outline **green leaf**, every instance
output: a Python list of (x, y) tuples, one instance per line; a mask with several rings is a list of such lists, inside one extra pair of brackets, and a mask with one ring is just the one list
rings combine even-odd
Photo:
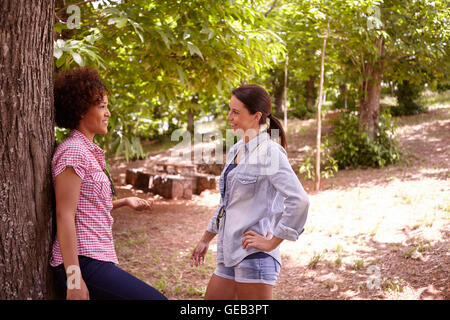
[(178, 64), (177, 66), (177, 71), (181, 82), (183, 86), (184, 84), (185, 86), (185, 80), (184, 73), (182, 69)]
[(54, 45), (54, 46), (60, 48), (64, 48), (65, 46), (65, 41), (61, 39), (57, 39)]
[(60, 58), (56, 60), (55, 64), (57, 68), (61, 68), (65, 63), (66, 60), (65, 57), (60, 57)]
[(57, 60), (58, 59), (63, 55), (63, 50), (57, 47), (55, 47), (54, 50), (54, 56)]
[(118, 29), (122, 28), (127, 24), (128, 20), (127, 18), (123, 17), (115, 17), (108, 19), (107, 25), (115, 24)]
[(63, 30), (67, 29), (67, 26), (64, 24), (60, 22), (57, 22), (54, 26), (54, 28), (57, 33), (61, 34)]
[(190, 42), (186, 43), (188, 44), (188, 48), (191, 55), (197, 54), (202, 60), (204, 60), (203, 56), (201, 52), (198, 47), (193, 44)]
[(169, 49), (170, 51), (170, 43), (168, 37), (163, 31), (159, 30), (157, 30), (157, 31), (163, 39), (164, 42), (168, 50)]
[(84, 61), (79, 53), (75, 52), (73, 52), (71, 53), (74, 60), (79, 66), (83, 67), (84, 65)]

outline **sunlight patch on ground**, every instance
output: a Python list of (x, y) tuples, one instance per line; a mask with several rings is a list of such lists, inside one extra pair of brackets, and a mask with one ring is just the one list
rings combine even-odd
[(449, 225), (449, 219), (445, 224), (440, 218), (448, 209), (446, 203), (449, 192), (441, 192), (450, 189), (450, 180), (444, 183), (438, 180), (402, 181), (396, 179), (385, 186), (376, 186), (369, 188), (355, 188), (347, 190), (332, 190), (324, 191), (319, 194), (310, 195), (311, 205), (305, 231), (296, 242), (284, 241), (281, 248), (283, 256), (293, 259), (303, 265), (307, 265), (315, 255), (323, 254), (322, 260), (329, 258), (336, 259), (336, 251), (340, 246), (342, 262), (345, 262), (346, 252), (358, 253), (362, 256), (367, 256), (369, 252), (376, 250), (371, 242), (375, 242), (380, 248), (395, 244), (404, 244), (413, 237), (435, 242), (444, 240), (442, 233)]

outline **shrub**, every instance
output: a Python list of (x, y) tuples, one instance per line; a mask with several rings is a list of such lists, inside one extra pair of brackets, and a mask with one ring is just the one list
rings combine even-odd
[(366, 166), (364, 167), (381, 167), (395, 163), (400, 159), (399, 149), (396, 142), (393, 137), (395, 126), (389, 113), (384, 112), (379, 115), (378, 134), (374, 140), (370, 138), (364, 133), (359, 132), (358, 125), (358, 116), (354, 111), (352, 113), (341, 113), (339, 117), (334, 121), (334, 129), (331, 135), (331, 142), (335, 147), (331, 154), (332, 158), (336, 160), (339, 168)]
[[(328, 178), (333, 177), (338, 170), (338, 166), (337, 162), (331, 155), (330, 144), (328, 140), (326, 140), (325, 143), (321, 144), (321, 178)], [(306, 153), (306, 158), (303, 162), (299, 163), (299, 173), (303, 175), (306, 180), (315, 180), (315, 163), (316, 149), (311, 149)]]
[(390, 113), (394, 116), (398, 116), (413, 115), (422, 113), (427, 112), (427, 109), (416, 102), (420, 95), (421, 89), (422, 91), (422, 86), (418, 84), (412, 83), (408, 81), (403, 81), (397, 84), (395, 94), (399, 105), (395, 107), (391, 107)]

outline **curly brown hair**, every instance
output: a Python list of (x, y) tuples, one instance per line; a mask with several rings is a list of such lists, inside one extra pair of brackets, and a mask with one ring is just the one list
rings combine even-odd
[(88, 109), (101, 101), (108, 90), (101, 80), (97, 70), (87, 67), (84, 67), (60, 72), (57, 76), (54, 82), (54, 99), (55, 117), (56, 123), (59, 127), (71, 129), (77, 128), (82, 116), (87, 113)]

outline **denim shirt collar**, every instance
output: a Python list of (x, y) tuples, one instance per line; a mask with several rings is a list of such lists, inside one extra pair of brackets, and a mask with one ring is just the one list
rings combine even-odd
[(269, 136), (267, 132), (261, 132), (260, 134), (254, 137), (248, 142), (244, 145), (245, 151), (249, 151), (248, 152), (250, 155), (255, 149), (258, 146), (269, 139)]

